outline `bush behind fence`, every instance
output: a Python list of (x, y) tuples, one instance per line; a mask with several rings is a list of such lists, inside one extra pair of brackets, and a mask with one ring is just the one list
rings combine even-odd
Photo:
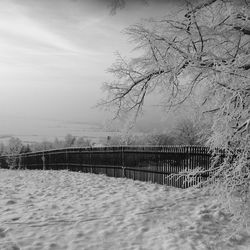
[[(140, 146), (136, 147), (124, 146), (119, 147), (107, 147), (69, 148), (29, 153), (11, 156), (0, 156), (0, 168), (9, 168), (51, 170), (64, 170), (77, 171), (89, 173), (102, 174), (113, 177), (125, 177), (137, 180), (169, 185), (177, 187), (184, 188), (188, 186), (183, 177), (173, 176), (182, 171), (192, 169), (199, 167), (204, 170), (208, 170), (211, 164), (211, 155), (208, 147), (192, 146), (166, 146), (144, 147)], [(196, 181), (197, 183), (207, 176), (197, 176)], [(12, 164), (10, 167), (10, 161)]]

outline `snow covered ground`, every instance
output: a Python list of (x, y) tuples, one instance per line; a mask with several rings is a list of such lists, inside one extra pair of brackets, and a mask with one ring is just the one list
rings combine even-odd
[(0, 170), (0, 250), (9, 249), (15, 250), (20, 249), (28, 249), (32, 250), (41, 249), (60, 250), (64, 249), (87, 250), (110, 249), (108, 250), (139, 249), (158, 250), (163, 249), (170, 250), (174, 249), (187, 250), (195, 249), (199, 250), (208, 249), (250, 249), (250, 236), (243, 233), (226, 244), (221, 243), (221, 235), (228, 221), (228, 216), (213, 202), (206, 204), (208, 197), (201, 196), (198, 191), (191, 193), (190, 191), (172, 188), (125, 179), (117, 179), (104, 176), (64, 171), (58, 171)]

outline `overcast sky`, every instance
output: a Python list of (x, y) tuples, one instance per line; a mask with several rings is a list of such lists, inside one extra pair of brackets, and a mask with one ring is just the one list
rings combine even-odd
[(124, 10), (118, 11), (116, 15), (111, 15), (106, 1), (54, 0), (0, 0), (0, 91), (1, 95), (0, 102), (0, 117), (24, 117), (28, 120), (37, 118), (48, 119), (78, 121), (102, 121), (106, 116), (103, 111), (92, 108), (103, 95), (101, 88), (103, 82), (112, 77), (105, 72), (115, 59), (114, 52), (120, 51), (122, 55), (128, 55), (133, 47), (128, 42), (128, 38), (120, 32), (129, 25), (138, 22), (141, 18), (153, 16), (161, 16), (171, 11), (171, 4), (165, 4), (161, 3), (145, 5), (135, 4), (128, 4)]

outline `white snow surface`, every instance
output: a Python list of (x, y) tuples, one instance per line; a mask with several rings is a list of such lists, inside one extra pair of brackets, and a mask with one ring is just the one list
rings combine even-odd
[(98, 175), (64, 171), (12, 170), (1, 170), (0, 171), (0, 250), (28, 250), (48, 249), (53, 250), (71, 249), (80, 250), (95, 250), (104, 249), (115, 250), (132, 249), (159, 250), (163, 249), (172, 250), (235, 249), (250, 250), (250, 235), (244, 232), (226, 243), (221, 241), (221, 235), (228, 221), (228, 214), (224, 213), (217, 204), (203, 195), (198, 191), (185, 190), (153, 184), (119, 178), (114, 178)]

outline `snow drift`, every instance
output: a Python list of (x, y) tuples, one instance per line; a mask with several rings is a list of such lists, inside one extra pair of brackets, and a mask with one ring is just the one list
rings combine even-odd
[(95, 250), (102, 249), (118, 250), (116, 249), (142, 249), (158, 250), (165, 249), (186, 249), (238, 249), (245, 250), (250, 249), (250, 236), (244, 231), (226, 243), (221, 240), (229, 220), (229, 215), (222, 211), (215, 201), (213, 202), (198, 191), (185, 190), (126, 179), (113, 178), (100, 175), (61, 171), (0, 170), (0, 249), (25, 250), (48, 249), (52, 250), (73, 249)]

